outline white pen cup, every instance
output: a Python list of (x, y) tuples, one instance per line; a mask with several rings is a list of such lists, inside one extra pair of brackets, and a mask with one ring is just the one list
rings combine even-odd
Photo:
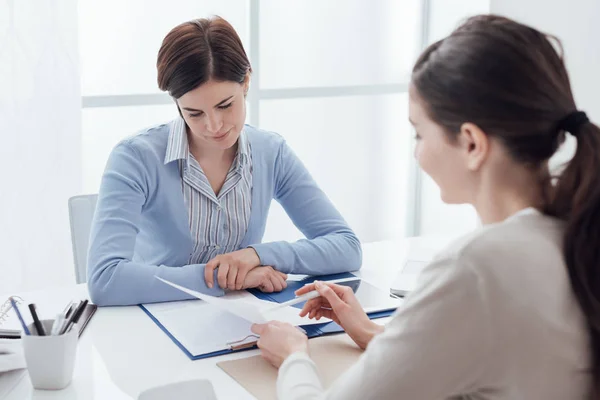
[(39, 336), (34, 324), (27, 325), (31, 335), (22, 334), (22, 342), (27, 369), (31, 380), (32, 385), (35, 389), (54, 390), (59, 390), (68, 386), (72, 379), (76, 354), (78, 338), (78, 330), (75, 324), (69, 331), (61, 335), (50, 335), (51, 330), (54, 320), (42, 320), (41, 322), (47, 334), (46, 336)]

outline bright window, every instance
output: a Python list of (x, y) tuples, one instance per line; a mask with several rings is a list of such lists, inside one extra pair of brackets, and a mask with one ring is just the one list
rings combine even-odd
[[(79, 36), (83, 113), (83, 188), (86, 193), (97, 192), (104, 167), (111, 149), (122, 139), (152, 125), (166, 122), (178, 116), (172, 100), (158, 90), (156, 82), (156, 55), (164, 37), (175, 25), (194, 18), (220, 14), (233, 25), (241, 37), (254, 69), (248, 101), (248, 123), (283, 135), (364, 243), (418, 233), (424, 223), (429, 230), (429, 219), (414, 216), (432, 207), (440, 207), (436, 200), (421, 201), (421, 180), (412, 162), (412, 132), (407, 120), (407, 92), (409, 75), (416, 56), (429, 39), (448, 33), (464, 16), (486, 10), (487, 0), (467, 0), (452, 2), (452, 8), (440, 0), (382, 0), (371, 2), (360, 0), (202, 0), (151, 1), (145, 0), (107, 0), (100, 2), (81, 0), (79, 4)], [(268, 220), (265, 240), (295, 239), (301, 236), (275, 202)]]

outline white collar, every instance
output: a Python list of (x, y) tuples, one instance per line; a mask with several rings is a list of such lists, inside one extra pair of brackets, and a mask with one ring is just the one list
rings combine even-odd
[(508, 217), (505, 221), (506, 221), (517, 218), (521, 216), (528, 215), (540, 215), (541, 213), (539, 210), (533, 207), (528, 207), (519, 211)]

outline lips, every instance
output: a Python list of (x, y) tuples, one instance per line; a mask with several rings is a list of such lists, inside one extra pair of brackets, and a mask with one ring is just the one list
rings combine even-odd
[(228, 131), (219, 136), (216, 136), (212, 138), (213, 140), (218, 141), (222, 140), (226, 137), (227, 137), (231, 130)]

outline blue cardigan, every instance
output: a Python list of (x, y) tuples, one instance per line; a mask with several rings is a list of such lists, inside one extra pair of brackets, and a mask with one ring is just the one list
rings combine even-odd
[[(204, 281), (204, 264), (187, 264), (193, 244), (188, 222), (188, 214), (182, 192), (178, 162), (164, 163), (169, 131), (169, 124), (151, 128), (118, 144), (110, 155), (102, 180), (91, 232), (88, 260), (88, 284), (91, 300), (97, 305), (126, 305), (189, 299), (190, 296), (157, 280), (158, 276), (203, 293), (221, 296), (224, 292), (217, 286), (209, 290)], [(253, 182), (251, 212), (248, 229), (240, 248), (251, 246), (256, 250), (262, 265), (269, 265), (285, 273), (317, 275), (359, 270), (363, 259), (359, 240), (281, 136), (246, 125), (245, 131), (251, 146), (253, 165)], [(281, 241), (261, 244), (270, 204), (273, 197), (281, 204), (295, 225), (308, 238), (292, 243)]]

